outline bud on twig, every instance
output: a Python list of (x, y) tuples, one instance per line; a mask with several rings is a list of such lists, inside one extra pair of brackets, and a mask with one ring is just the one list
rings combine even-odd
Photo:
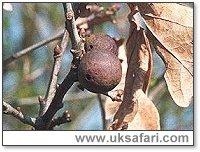
[(62, 50), (61, 46), (57, 45), (56, 46), (54, 49), (54, 58), (59, 57), (62, 51)]

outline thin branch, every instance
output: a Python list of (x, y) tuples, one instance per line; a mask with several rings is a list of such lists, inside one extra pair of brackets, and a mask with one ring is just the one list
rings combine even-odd
[(70, 71), (64, 80), (59, 86), (56, 91), (55, 96), (54, 96), (52, 101), (46, 112), (42, 116), (37, 119), (36, 124), (36, 130), (44, 130), (51, 129), (48, 127), (50, 127), (52, 119), (56, 112), (63, 107), (63, 99), (66, 93), (71, 87), (76, 80), (77, 82), (77, 69), (80, 59), (80, 52), (82, 52), (83, 43), (82, 43), (77, 30), (75, 21), (74, 14), (71, 3), (63, 3), (64, 10), (66, 19), (66, 28), (69, 34), (69, 36), (71, 39), (73, 51), (71, 50), (73, 57), (72, 66)]
[(48, 38), (48, 39), (43, 40), (35, 44), (28, 47), (27, 48), (20, 51), (14, 54), (10, 57), (8, 58), (4, 61), (3, 60), (3, 65), (6, 65), (21, 57), (30, 52), (33, 50), (34, 50), (42, 46), (43, 46), (48, 43), (61, 38), (63, 36), (63, 32), (64, 31), (60, 32), (53, 36)]
[(14, 108), (9, 104), (3, 101), (3, 114), (11, 115), (13, 116), (25, 124), (26, 124), (30, 125), (34, 127), (35, 125), (36, 119), (23, 114), (20, 110), (17, 110)]
[(102, 7), (96, 6), (94, 10), (94, 7), (93, 10), (91, 5), (90, 8), (91, 10), (92, 8), (92, 15), (91, 13), (88, 17), (82, 18), (81, 17), (80, 21), (78, 20), (76, 21), (77, 25), (77, 26), (81, 26), (83, 24), (88, 23), (90, 25), (97, 25), (103, 22), (109, 21), (113, 22), (112, 15), (113, 17), (120, 8), (120, 6), (115, 4), (113, 4), (113, 5), (107, 8), (106, 9)]
[(67, 3), (65, 4), (67, 5), (63, 4), (65, 13), (66, 21), (66, 29), (68, 30), (70, 38), (71, 38), (72, 45), (72, 49), (77, 50), (78, 50), (79, 46), (78, 48), (78, 45), (81, 40), (79, 36), (75, 21), (74, 13), (72, 8), (72, 4), (71, 3)]
[[(41, 41), (26, 48), (14, 54), (5, 60), (3, 61), (3, 65), (6, 65), (23, 56), (32, 51), (37, 49), (46, 44), (51, 42), (62, 38), (64, 32), (62, 31), (59, 32), (59, 33), (47, 39)], [(114, 13), (120, 9), (113, 9), (116, 6), (114, 5), (108, 8), (108, 10), (110, 10), (112, 9), (113, 13), (106, 13), (106, 11), (102, 13), (102, 11), (95, 12), (91, 14), (91, 15), (86, 18), (80, 20), (82, 21), (78, 22), (77, 21), (77, 26), (80, 26), (86, 23), (88, 23), (90, 25), (95, 25), (99, 24), (103, 22), (110, 21), (112, 21), (111, 15), (112, 16), (116, 14)]]
[[(89, 25), (98, 25), (102, 23), (103, 22), (105, 22), (110, 21), (114, 23), (116, 22), (114, 18), (112, 18), (120, 8), (120, 5), (116, 4), (113, 4), (113, 5), (107, 8), (97, 8), (94, 10), (94, 14), (93, 12), (89, 17), (85, 18), (85, 22), (84, 20), (85, 24), (87, 21)], [(78, 24), (77, 24), (78, 26), (80, 25)]]
[(61, 46), (59, 46), (57, 45), (54, 50), (54, 63), (52, 72), (48, 87), (44, 101), (44, 106), (42, 103), (42, 106), (40, 108), (39, 116), (41, 116), (45, 113), (49, 106), (53, 98), (54, 98), (57, 86), (58, 74), (60, 70), (62, 60), (64, 52), (65, 52), (68, 42), (69, 35), (67, 31), (65, 29), (61, 44)]
[(63, 102), (62, 102), (64, 97), (66, 93), (71, 87), (76, 80), (77, 82), (77, 70), (72, 68), (62, 83), (61, 83), (56, 91), (55, 95), (50, 105), (44, 115), (38, 118), (36, 122), (36, 130), (44, 130), (48, 129), (52, 119), (56, 112), (63, 107)]
[(61, 117), (54, 118), (51, 123), (49, 129), (52, 130), (54, 130), (52, 129), (56, 126), (58, 126), (65, 123), (70, 122), (71, 122), (71, 117), (70, 113), (66, 110)]
[(63, 3), (64, 10), (66, 19), (66, 23), (65, 21), (67, 31), (69, 32), (70, 40), (71, 38), (72, 47), (71, 52), (73, 55), (72, 66), (73, 68), (77, 68), (80, 62), (80, 59), (84, 51), (84, 45), (83, 41), (79, 36), (76, 23), (75, 20), (74, 13), (72, 8), (72, 4), (70, 3)]

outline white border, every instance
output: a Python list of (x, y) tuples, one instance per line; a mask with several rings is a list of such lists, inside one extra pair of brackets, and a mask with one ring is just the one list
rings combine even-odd
[[(200, 77), (200, 67), (199, 69), (200, 62), (199, 57), (200, 59), (200, 50), (199, 52), (200, 44), (200, 40), (196, 35), (200, 35), (199, 28), (200, 27), (199, 20), (200, 20), (199, 16), (199, 12), (200, 8), (199, 1), (195, 0), (182, 0), (182, 2), (195, 2), (195, 30), (195, 80), (195, 100), (196, 100), (200, 99), (200, 95), (198, 92), (200, 91), (198, 87), (200, 79), (197, 77)], [(200, 108), (199, 103), (200, 102), (195, 102), (195, 130), (195, 147), (183, 147), (185, 146), (177, 147), (169, 147), (165, 148), (161, 147), (154, 147), (154, 152), (167, 151), (167, 152), (172, 149), (174, 150), (176, 148), (178, 151), (181, 150), (181, 152), (187, 152), (191, 150), (196, 152), (199, 151), (199, 134), (199, 120), (197, 120), (197, 116), (199, 116), (198, 108), (199, 109)], [(60, 151), (66, 152), (66, 148), (64, 147), (54, 147), (47, 147), (43, 148), (33, 147), (4, 147), (0, 146), (0, 151), (16, 152), (20, 151), (20, 152), (35, 151), (41, 152), (40, 151), (44, 152), (46, 151), (51, 152), (59, 150)], [(146, 151), (151, 151), (150, 147), (142, 146), (144, 147), (134, 147), (134, 149), (131, 147), (124, 149), (126, 147), (111, 147), (109, 148), (113, 148), (109, 150), (114, 150), (116, 152), (120, 152), (123, 150), (127, 151), (126, 152), (130, 151), (139, 150), (140, 152), (145, 150)], [(98, 147), (100, 148), (94, 147), (73, 147), (69, 148), (68, 146), (68, 150), (78, 150), (90, 152), (99, 151), (105, 150), (105, 148), (103, 147)], [(116, 0), (115, 2), (132, 2), (130, 0), (124, 1), (120, 1)], [(168, 0), (164, 2), (178, 2), (176, 1), (172, 0)], [(0, 62), (0, 68), (2, 72), (2, 62)], [(30, 1), (33, 2), (44, 2), (39, 0), (35, 0), (37, 1)], [(2, 9), (1, 9), (0, 17), (2, 20)], [(2, 41), (2, 29), (1, 31), (0, 37)], [(63, 1), (64, 0), (60, 0), (58, 1), (57, 0), (53, 2), (59, 2)], [(2, 75), (0, 75), (0, 80), (2, 83)], [(12, 0), (8, 0), (5, 2), (13, 2)], [(2, 123), (0, 126), (0, 130), (2, 130)], [(2, 57), (0, 52), (0, 58), (2, 61)], [(54, 137), (49, 136), (49, 140)], [(0, 106), (0, 110), (2, 111), (2, 106)], [(2, 144), (2, 138), (1, 139), (0, 137), (0, 141)], [(45, 0), (43, 1), (45, 2), (50, 2), (46, 0)], [(2, 89), (2, 85), (0, 85), (1, 91)], [(2, 3), (0, 3), (1, 8), (2, 8)], [(25, 2), (20, 0), (19, 0), (19, 2)], [(2, 94), (0, 94), (1, 99), (2, 98)], [(0, 131), (1, 133), (1, 137), (2, 137), (2, 131)], [(2, 42), (0, 41), (1, 46), (2, 46)], [(104, 0), (100, 2), (105, 2), (105, 0)], [(0, 113), (2, 119), (2, 112), (1, 114)], [(0, 19), (0, 23), (2, 22)], [(156, 2), (156, 0), (153, 1)], [(141, 1), (143, 0), (138, 0)], [(13, 1), (16, 2), (18, 1)]]
[[(131, 146), (140, 145), (146, 145), (144, 146), (151, 145), (189, 145), (193, 146), (193, 131), (3, 131), (3, 145), (133, 145)], [(105, 138), (104, 142), (98, 141), (97, 142), (96, 137), (99, 138), (100, 136)], [(83, 142), (77, 141), (76, 136), (79, 137), (84, 137), (84, 141)], [(87, 137), (85, 136), (94, 138), (96, 140), (88, 142), (85, 137)], [(172, 141), (169, 139), (172, 138)], [(185, 138), (187, 135), (187, 139)], [(165, 140), (164, 142), (164, 138), (165, 136)], [(112, 141), (111, 139), (112, 136)]]

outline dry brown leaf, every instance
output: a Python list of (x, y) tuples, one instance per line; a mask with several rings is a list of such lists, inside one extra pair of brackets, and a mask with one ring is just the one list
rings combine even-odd
[(189, 106), (193, 96), (193, 75), (181, 64), (169, 53), (166, 50), (162, 45), (158, 44), (156, 44), (156, 48), (160, 51), (161, 55), (163, 55), (167, 63), (166, 64), (166, 71), (164, 75), (168, 88), (169, 91), (173, 99), (176, 103), (178, 105), (182, 107), (186, 107)]
[[(193, 96), (193, 9), (185, 6), (174, 3), (137, 3), (141, 14), (145, 21), (148, 28), (154, 37), (150, 39), (154, 42), (154, 45), (157, 49), (158, 53), (162, 58), (166, 65), (166, 69), (165, 78), (170, 93), (175, 102), (180, 106), (185, 107), (189, 106)], [(132, 9), (134, 8), (132, 4)], [(155, 40), (158, 42), (153, 41)]]
[[(136, 8), (133, 9), (136, 9), (136, 10), (132, 10), (132, 12), (128, 15), (132, 17), (130, 19), (129, 17), (130, 23), (130, 34), (126, 45), (127, 51), (127, 53), (128, 63), (136, 66), (130, 69), (131, 70), (130, 75), (134, 72), (132, 71), (135, 70), (136, 73), (139, 64), (139, 68), (144, 70), (145, 72), (146, 70), (144, 81), (140, 81), (143, 83), (143, 91), (146, 93), (148, 89), (149, 83), (151, 77), (152, 69), (152, 58), (151, 49), (149, 44), (149, 40), (148, 40), (144, 31), (141, 27), (141, 23), (140, 22), (141, 18), (139, 13), (138, 12)], [(132, 50), (137, 49), (137, 44), (140, 48), (141, 46), (140, 51), (134, 51)], [(135, 58), (130, 59), (132, 55)], [(139, 39), (141, 36), (141, 40)], [(133, 53), (135, 54), (132, 54)]]
[(138, 106), (138, 111), (133, 120), (133, 121), (128, 124), (128, 130), (160, 130), (160, 119), (159, 114), (157, 109), (153, 103), (146, 95), (142, 90), (137, 90), (135, 93), (134, 98), (137, 98)]
[(124, 127), (124, 125), (133, 121), (136, 114), (137, 114), (137, 110), (138, 106), (137, 101), (138, 100), (136, 92), (139, 90), (143, 89), (144, 92), (146, 92), (150, 77), (152, 68), (152, 59), (150, 46), (148, 42), (148, 40), (145, 34), (143, 29), (137, 24), (137, 20), (132, 22), (131, 23), (130, 35), (127, 42), (128, 60), (128, 67), (126, 75), (125, 85), (124, 92), (123, 101), (120, 106), (114, 117), (114, 120), (112, 126), (111, 124), (111, 129), (116, 130)]
[[(156, 108), (152, 102), (153, 101), (150, 101), (141, 89), (140, 89), (136, 91), (134, 95), (134, 98), (137, 99), (138, 104), (137, 110), (136, 116), (134, 112), (126, 115), (124, 122), (130, 122), (128, 125), (128, 130), (159, 130), (160, 128), (160, 121), (159, 114)], [(120, 105), (120, 103), (118, 102), (114, 102), (109, 98), (108, 97), (105, 103), (105, 115), (107, 123), (106, 126), (108, 129), (110, 125), (111, 127), (111, 120), (113, 116), (117, 111)], [(127, 68), (127, 58), (126, 58), (124, 46), (123, 46), (119, 48), (119, 58), (123, 60), (122, 64), (122, 68), (123, 74), (121, 82), (116, 88), (117, 89), (123, 89), (125, 85), (125, 80)], [(130, 100), (132, 100), (133, 96), (133, 92), (129, 92), (132, 94), (132, 96), (130, 96)], [(131, 38), (129, 38), (129, 42), (130, 40), (134, 40), (135, 42), (135, 39)], [(130, 104), (129, 108), (131, 106)], [(130, 42), (130, 44), (129, 47), (131, 44)], [(130, 49), (132, 48), (131, 46)]]

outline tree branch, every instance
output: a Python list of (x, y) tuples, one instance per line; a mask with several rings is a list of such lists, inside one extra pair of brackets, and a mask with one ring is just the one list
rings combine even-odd
[[(77, 26), (80, 26), (86, 23), (88, 23), (90, 25), (95, 25), (99, 24), (103, 22), (109, 21), (113, 21), (112, 20), (111, 16), (115, 15), (115, 13), (119, 10), (118, 7), (119, 6), (113, 5), (107, 9), (107, 11), (101, 12), (103, 11), (97, 11), (93, 13), (89, 16), (83, 19), (82, 18), (80, 22), (77, 22)], [(43, 46), (46, 44), (56, 40), (61, 39), (64, 33), (65, 32), (61, 31), (59, 33), (53, 36), (48, 38), (48, 39), (43, 40), (24, 49), (14, 54), (5, 60), (3, 61), (3, 65), (6, 65), (25, 55), (30, 52)], [(110, 13), (111, 12), (113, 12), (114, 13)]]
[(66, 23), (66, 28), (69, 33), (70, 39), (71, 39), (72, 47), (71, 52), (73, 55), (72, 66), (73, 68), (77, 68), (80, 62), (80, 59), (84, 51), (84, 45), (83, 41), (79, 36), (75, 20), (74, 13), (72, 8), (72, 4), (70, 3), (63, 3), (64, 10), (66, 19), (65, 25)]
[(71, 116), (67, 110), (66, 110), (61, 117), (55, 118), (53, 119), (50, 125), (49, 129), (52, 129), (52, 131), (54, 127), (57, 126), (58, 126), (65, 123), (70, 122), (71, 122)]
[(56, 112), (63, 107), (63, 99), (66, 93), (71, 87), (76, 80), (77, 82), (77, 69), (79, 64), (80, 58), (80, 52), (82, 52), (82, 50), (81, 50), (84, 45), (79, 36), (77, 31), (76, 26), (73, 9), (72, 8), (71, 3), (63, 3), (64, 11), (65, 11), (66, 23), (66, 28), (68, 32), (72, 42), (72, 48), (75, 50), (71, 51), (73, 55), (73, 57), (72, 66), (70, 71), (62, 83), (61, 83), (56, 91), (55, 96), (54, 96), (52, 101), (46, 112), (40, 118), (39, 116), (36, 122), (36, 130), (44, 130), (51, 129), (48, 127), (50, 127), (52, 119)]
[(98, 10), (97, 8), (93, 14), (91, 14), (87, 19), (86, 17), (86, 22), (88, 22), (89, 26), (92, 25), (98, 25), (102, 23), (103, 22), (105, 22), (110, 21), (114, 23), (116, 22), (114, 18), (112, 18), (120, 8), (120, 5), (116, 4), (113, 4), (113, 5), (107, 8), (101, 8), (101, 6)]
[(13, 116), (25, 124), (26, 124), (30, 125), (34, 127), (35, 125), (36, 119), (23, 114), (20, 110), (17, 110), (14, 108), (9, 104), (3, 101), (3, 114), (11, 115)]
[(49, 106), (53, 98), (54, 98), (57, 86), (58, 74), (60, 70), (62, 60), (64, 52), (65, 52), (67, 46), (69, 35), (67, 31), (65, 29), (61, 44), (61, 46), (59, 46), (57, 45), (54, 50), (54, 63), (52, 72), (48, 87), (46, 95), (44, 101), (41, 102), (45, 104), (39, 104), (41, 105), (40, 107), (39, 116), (41, 116), (45, 113)]
[[(81, 19), (76, 21), (77, 26), (80, 26), (86, 23), (88, 23), (90, 25), (97, 25), (103, 22), (109, 21), (113, 22), (112, 15), (113, 17), (120, 8), (120, 6), (116, 4), (114, 4), (108, 8), (105, 8), (107, 9), (98, 6), (94, 6), (90, 6), (91, 11), (92, 9), (92, 15), (91, 13), (88, 17), (82, 18)], [(93, 7), (94, 7), (96, 8), (94, 9)]]
[(43, 46), (48, 43), (61, 38), (63, 36), (63, 32), (60, 32), (55, 35), (47, 39), (41, 41), (35, 44), (28, 47), (27, 48), (20, 51), (14, 54), (10, 57), (8, 58), (4, 61), (3, 60), (3, 65), (6, 65), (21, 57), (30, 52), (33, 50), (34, 50), (42, 46)]
[(74, 13), (72, 8), (72, 4), (70, 3), (64, 3), (63, 5), (65, 13), (66, 21), (66, 29), (68, 30), (70, 38), (71, 38), (72, 45), (72, 49), (77, 50), (78, 50), (79, 46), (78, 45), (81, 40), (79, 36), (75, 21)]
[(72, 68), (62, 83), (61, 83), (56, 91), (55, 95), (50, 105), (44, 115), (38, 118), (36, 122), (36, 130), (44, 130), (49, 129), (49, 126), (53, 117), (57, 111), (63, 107), (63, 105), (62, 101), (66, 93), (71, 87), (76, 80), (77, 82), (77, 75), (76, 71), (78, 70)]

